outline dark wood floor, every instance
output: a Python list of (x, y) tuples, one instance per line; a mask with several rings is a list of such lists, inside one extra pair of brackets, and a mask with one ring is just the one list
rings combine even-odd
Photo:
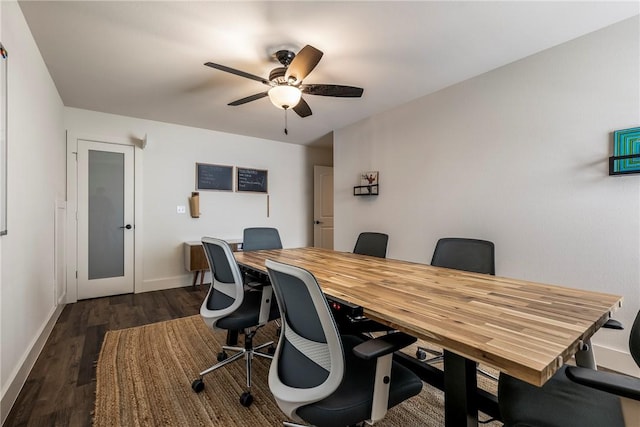
[(197, 314), (206, 294), (207, 286), (199, 286), (195, 288), (181, 288), (138, 294), (131, 294), (80, 301), (65, 307), (3, 426), (7, 427), (20, 426), (72, 426), (85, 427), (90, 426), (95, 399), (95, 366), (106, 331), (127, 328)]

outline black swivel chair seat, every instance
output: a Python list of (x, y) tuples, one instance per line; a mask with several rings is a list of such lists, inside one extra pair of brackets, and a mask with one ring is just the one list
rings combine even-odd
[[(364, 360), (354, 355), (353, 349), (365, 341), (361, 338), (351, 335), (342, 336), (342, 341), (345, 357), (345, 364), (349, 369), (340, 385), (329, 397), (309, 405), (300, 407), (297, 412), (300, 417), (316, 426), (344, 426), (351, 425), (355, 422), (369, 419), (372, 411), (372, 401), (370, 393), (357, 392), (363, 390), (372, 390), (374, 387), (376, 360)], [(388, 406), (390, 408), (419, 393), (423, 384), (412, 372), (400, 365), (394, 363), (390, 374), (393, 381), (389, 395)]]
[[(257, 291), (245, 292), (243, 303), (234, 311), (230, 314), (219, 319), (216, 324), (216, 328), (228, 330), (242, 330), (246, 328), (246, 325), (259, 325), (259, 317), (262, 301), (262, 293)], [(210, 310), (217, 310), (227, 306), (232, 302), (230, 297), (221, 292), (214, 289), (214, 295), (207, 299), (207, 308)], [(277, 304), (271, 304), (268, 320), (276, 320), (279, 316)], [(219, 303), (224, 301), (224, 306)]]

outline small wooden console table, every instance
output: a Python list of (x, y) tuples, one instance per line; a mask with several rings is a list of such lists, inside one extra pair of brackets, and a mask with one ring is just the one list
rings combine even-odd
[[(200, 275), (200, 285), (203, 285), (203, 283), (205, 272), (209, 270), (209, 266), (202, 245), (201, 241), (188, 241), (184, 243), (184, 255), (185, 269), (190, 272), (194, 272), (194, 276), (192, 284), (194, 288), (197, 284), (198, 275)], [(238, 251), (243, 240), (237, 239), (227, 239), (232, 251)]]

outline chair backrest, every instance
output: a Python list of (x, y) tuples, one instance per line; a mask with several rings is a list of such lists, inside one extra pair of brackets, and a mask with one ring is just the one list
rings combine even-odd
[(373, 232), (361, 232), (358, 237), (354, 248), (353, 253), (357, 254), (373, 256), (382, 258), (386, 257), (387, 246), (388, 242), (388, 235), (383, 233)]
[(282, 249), (282, 245), (278, 230), (276, 228), (262, 227), (253, 227), (251, 228), (245, 228), (243, 234), (243, 241), (242, 245), (243, 251), (247, 251), (267, 249)]
[(640, 366), (640, 310), (636, 316), (636, 317), (630, 332), (629, 346), (631, 355), (639, 368)]
[(209, 237), (203, 237), (201, 240), (210, 268), (212, 282), (207, 295), (201, 307), (201, 314), (205, 321), (210, 327), (214, 327), (217, 320), (228, 315), (233, 312), (242, 304), (244, 296), (244, 287), (241, 273), (231, 249), (226, 241)]
[(495, 250), (494, 245), (491, 241), (463, 238), (442, 238), (437, 243), (432, 258), (431, 265), (441, 267), (456, 269), (465, 271), (495, 275)]
[(345, 362), (342, 345), (338, 330), (325, 297), (313, 275), (307, 270), (267, 259), (266, 265), (280, 311), (282, 326), (279, 342), (269, 372), (269, 387), (281, 410), (288, 416), (294, 419), (299, 419), (295, 414), (296, 408), (321, 400), (335, 391), (342, 380)]

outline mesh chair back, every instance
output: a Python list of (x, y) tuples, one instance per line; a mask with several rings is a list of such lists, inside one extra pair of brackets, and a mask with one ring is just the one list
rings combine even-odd
[(494, 244), (490, 241), (462, 238), (442, 238), (437, 242), (432, 259), (431, 265), (436, 266), (478, 273), (495, 275), (495, 253)]
[(260, 250), (265, 249), (282, 249), (282, 245), (278, 230), (276, 228), (260, 227), (254, 227), (252, 228), (245, 228), (243, 234), (243, 240), (242, 247), (244, 251)]
[(344, 374), (344, 358), (342, 345), (338, 331), (327, 302), (314, 276), (306, 270), (289, 265), (267, 260), (266, 264), (280, 311), (282, 330), (279, 341), (269, 373), (269, 386), (280, 408), (289, 416), (295, 419), (295, 411), (298, 407), (321, 400), (336, 390), (340, 383)]
[(354, 248), (353, 253), (378, 257), (385, 258), (387, 249), (388, 239), (388, 235), (383, 233), (373, 232), (364, 232), (359, 235)]
[(224, 317), (236, 310), (242, 304), (244, 296), (244, 290), (242, 276), (231, 249), (226, 241), (208, 237), (204, 237), (201, 239), (206, 257), (210, 267), (212, 282), (207, 296), (204, 303), (206, 309), (216, 311), (215, 318), (209, 326), (214, 327), (217, 319)]

